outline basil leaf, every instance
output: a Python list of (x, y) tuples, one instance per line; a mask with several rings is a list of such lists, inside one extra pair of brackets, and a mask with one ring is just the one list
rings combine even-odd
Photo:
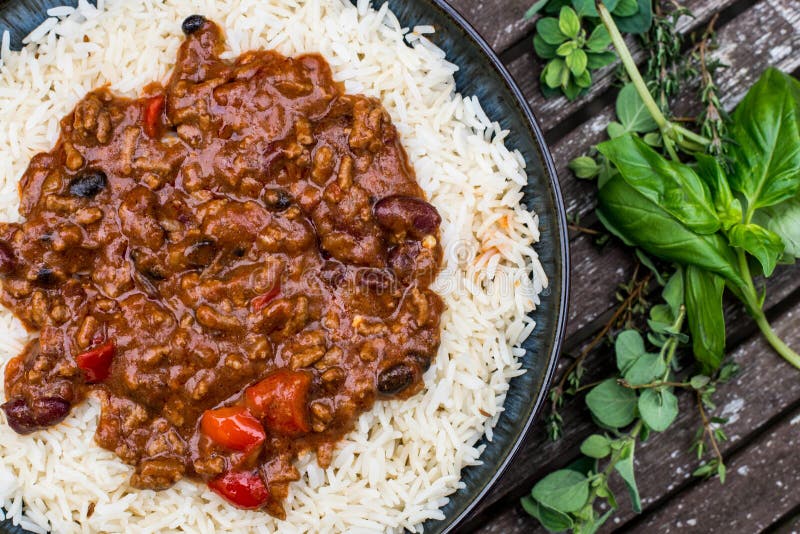
[(566, 58), (566, 63), (575, 77), (579, 76), (586, 71), (587, 63), (587, 54), (581, 49), (574, 49)]
[(635, 135), (626, 135), (598, 144), (598, 150), (616, 166), (625, 181), (643, 195), (664, 209), (690, 229), (699, 234), (711, 234), (720, 229), (721, 225), (713, 205), (711, 195), (706, 185), (690, 166), (668, 160), (656, 152)]
[(664, 300), (668, 305), (672, 313), (673, 322), (678, 316), (680, 310), (680, 306), (684, 303), (684, 278), (682, 269), (677, 269), (667, 282), (662, 292), (662, 296)]
[(531, 497), (543, 505), (563, 513), (576, 512), (585, 506), (589, 499), (590, 481), (586, 476), (573, 470), (562, 469), (549, 474), (535, 485), (531, 492)]
[(687, 319), (690, 331), (695, 359), (700, 363), (703, 373), (710, 375), (719, 368), (724, 357), (725, 347), (725, 323), (722, 300), (725, 284), (722, 278), (714, 274), (694, 266), (688, 266), (685, 270), (685, 295)]
[(733, 138), (734, 172), (730, 179), (732, 188), (743, 195), (748, 203), (748, 212), (752, 213), (756, 209), (774, 205), (795, 196), (800, 188), (800, 97), (795, 80), (773, 68), (769, 68), (750, 89), (733, 114), (733, 125), (731, 132)]
[[(573, 6), (579, 15), (591, 17), (595, 18), (599, 16), (595, 6), (595, 0), (572, 0)], [(604, 0), (603, 2), (609, 11), (613, 12), (620, 0)]]
[(629, 425), (635, 417), (636, 395), (634, 391), (618, 384), (616, 380), (612, 378), (602, 382), (591, 390), (585, 398), (586, 403), (593, 415), (601, 424), (611, 428), (620, 428)]
[[(651, 28), (653, 16), (652, 7), (652, 0), (638, 0), (638, 10), (636, 14), (626, 17), (621, 17), (615, 16), (613, 17), (621, 33), (641, 34), (646, 32)], [(610, 11), (614, 11), (609, 8)]]
[(561, 84), (561, 80), (563, 72), (566, 67), (564, 60), (559, 57), (548, 62), (541, 74), (543, 80), (547, 86), (554, 89), (559, 87)]
[(530, 19), (534, 17), (540, 10), (546, 6), (549, 0), (538, 0), (526, 11), (524, 15), (524, 19)]
[(637, 513), (641, 513), (641, 500), (635, 479), (634, 472), (634, 453), (635, 441), (629, 441), (622, 450), (619, 461), (615, 464), (614, 468), (620, 475), (623, 479), (629, 492), (633, 511)]
[(579, 156), (571, 161), (568, 166), (570, 170), (574, 173), (577, 178), (586, 179), (591, 179), (598, 175), (600, 171), (600, 167), (594, 159), (588, 156)]
[(772, 274), (776, 265), (784, 250), (783, 242), (779, 236), (773, 232), (756, 224), (739, 224), (735, 225), (729, 230), (728, 235), (731, 245), (738, 248), (742, 248), (757, 259), (761, 265), (764, 275), (768, 277)]
[(792, 258), (800, 258), (800, 196), (759, 212), (754, 219), (758, 223), (780, 236), (784, 245), (784, 253)]
[(627, 244), (640, 247), (646, 252), (667, 261), (672, 261), (685, 265), (695, 265), (721, 275), (737, 287), (744, 288), (746, 284), (738, 272), (737, 261), (733, 251), (719, 234), (699, 235), (693, 232), (664, 210), (631, 187), (618, 174), (607, 180), (598, 192), (598, 216), (609, 231), (622, 239)]
[(568, 515), (544, 506), (527, 496), (521, 498), (521, 504), (524, 510), (530, 515), (538, 520), (545, 529), (551, 532), (561, 532), (573, 528), (574, 524), (572, 520)]
[(643, 338), (640, 333), (635, 330), (625, 330), (618, 335), (615, 344), (616, 363), (620, 372), (624, 374), (639, 357), (646, 352)]
[(613, 11), (613, 15), (620, 17), (625, 17), (632, 16), (638, 13), (639, 9), (637, 0), (620, 0), (617, 6)]
[(666, 371), (666, 364), (663, 358), (658, 353), (646, 353), (638, 357), (624, 374), (625, 381), (634, 386), (644, 385), (652, 382), (662, 377)]
[(649, 388), (644, 391), (640, 397), (638, 402), (638, 406), (640, 414), (645, 423), (653, 430), (659, 432), (663, 432), (673, 423), (679, 412), (677, 397), (670, 391), (666, 389), (655, 389)]
[(566, 6), (561, 9), (559, 17), (559, 28), (560, 32), (570, 38), (576, 38), (581, 29), (580, 20), (575, 11), (570, 7)]
[(642, 133), (651, 131), (657, 128), (657, 125), (644, 104), (635, 87), (632, 83), (627, 83), (620, 91), (617, 97), (616, 104), (616, 113), (619, 120), (625, 128), (625, 132), (637, 132)]
[(716, 159), (708, 155), (702, 154), (696, 154), (697, 164), (697, 172), (707, 185), (711, 191), (714, 202), (714, 206), (723, 228), (727, 230), (732, 226), (742, 221), (742, 210), (740, 201), (734, 197), (729, 185), (728, 180), (722, 168)]
[(553, 45), (559, 45), (569, 38), (561, 32), (559, 28), (559, 23), (558, 19), (551, 17), (546, 17), (539, 20), (536, 25), (536, 31), (546, 43)]

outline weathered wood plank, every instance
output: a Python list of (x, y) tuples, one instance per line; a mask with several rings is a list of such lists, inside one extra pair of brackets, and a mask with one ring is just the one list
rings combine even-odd
[(510, 46), (533, 30), (535, 21), (524, 19), (524, 14), (536, 0), (449, 0), (450, 4), (469, 21), (495, 51), (499, 54), (507, 50)]
[[(510, 62), (508, 66), (509, 70), (530, 102), (534, 111), (548, 130), (560, 123), (589, 102), (601, 95), (614, 84), (616, 64), (604, 68), (593, 74), (593, 83), (587, 95), (571, 103), (564, 98), (544, 99), (539, 87), (539, 77), (541, 70), (541, 61), (530, 48), (526, 53)], [(735, 4), (737, 0), (719, 0), (712, 2), (705, 0), (687, 0), (680, 3), (688, 8), (695, 14), (695, 18), (683, 17), (679, 20), (678, 28), (681, 33), (688, 34), (704, 26), (713, 15)], [(639, 64), (645, 59), (642, 49), (633, 37), (626, 40), (635, 59)]]
[[(717, 414), (731, 418), (725, 428), (732, 440), (720, 444), (724, 453), (738, 448), (753, 435), (763, 431), (768, 422), (796, 403), (800, 397), (800, 383), (796, 370), (775, 355), (759, 335), (755, 335), (733, 351), (729, 357), (741, 364), (742, 372), (734, 381), (720, 388), (717, 397), (719, 407)], [(681, 402), (681, 415), (667, 435), (657, 436), (638, 448), (636, 461), (638, 482), (643, 494), (643, 503), (647, 507), (691, 483), (690, 474), (697, 464), (697, 459), (687, 451), (699, 423), (690, 394), (680, 394)], [(571, 446), (539, 444), (540, 457), (515, 462), (514, 477), (518, 480), (525, 478), (519, 473), (535, 473), (532, 477), (514, 485), (503, 510), (494, 509), (491, 518), (477, 531), (483, 533), (504, 533), (513, 534), (538, 531), (536, 522), (521, 511), (516, 501), (545, 471), (568, 463), (574, 456), (577, 440)], [(774, 321), (775, 330), (793, 346), (800, 346), (800, 303), (796, 303), (790, 310), (782, 310), (780, 318)], [(621, 506), (609, 528), (622, 525), (634, 518), (623, 489), (615, 484)], [(785, 468), (800, 471), (800, 456)], [(717, 481), (711, 480), (702, 484), (712, 486), (708, 491), (718, 491)], [(732, 468), (728, 474), (731, 479), (740, 475)], [(575, 437), (571, 433), (566, 439), (571, 442)], [(724, 491), (732, 492), (727, 485)], [(737, 329), (746, 327), (731, 325)], [(548, 466), (545, 458), (551, 458)]]
[(796, 491), (800, 481), (800, 458), (797, 453), (800, 442), (800, 409), (796, 409), (784, 415), (781, 420), (728, 462), (729, 476), (723, 492), (716, 487), (717, 481), (696, 485), (647, 517), (633, 528), (633, 532), (659, 533), (686, 532), (711, 532), (723, 527), (730, 532), (758, 532), (769, 526), (800, 504), (800, 494)]
[[(719, 48), (712, 54), (731, 67), (720, 72), (718, 83), (724, 106), (730, 110), (743, 97), (746, 90), (770, 64), (790, 73), (800, 66), (800, 10), (797, 6), (797, 0), (770, 0), (761, 2), (732, 20), (718, 32)], [(584, 216), (595, 207), (594, 183), (575, 179), (567, 166), (572, 159), (585, 153), (589, 146), (596, 144), (606, 138), (605, 127), (613, 116), (613, 106), (607, 106), (603, 111), (571, 132), (552, 146), (568, 212)], [(698, 111), (697, 105), (689, 104), (697, 99), (691, 93), (677, 100), (674, 110), (679, 115), (692, 115)], [(550, 128), (554, 124), (546, 114), (537, 114)]]

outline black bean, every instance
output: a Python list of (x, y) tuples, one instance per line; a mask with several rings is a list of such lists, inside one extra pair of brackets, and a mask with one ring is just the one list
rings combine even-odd
[(266, 202), (271, 209), (282, 211), (291, 206), (293, 199), (291, 195), (286, 191), (282, 189), (275, 189), (273, 190), (268, 190), (265, 195)]
[(36, 282), (43, 286), (50, 286), (55, 284), (58, 279), (53, 269), (45, 266), (39, 269), (36, 274)]
[(98, 170), (88, 170), (79, 174), (70, 181), (69, 188), (71, 195), (84, 198), (92, 198), (101, 192), (107, 185), (107, 178), (105, 172)]
[(197, 31), (206, 23), (206, 19), (203, 15), (194, 14), (187, 17), (183, 22), (181, 27), (184, 34), (189, 35), (193, 34)]
[(50, 396), (52, 397), (46, 397), (38, 398), (33, 401), (32, 410), (34, 420), (39, 427), (42, 428), (54, 425), (64, 420), (70, 412), (70, 403), (63, 398)]
[(204, 239), (188, 247), (185, 252), (185, 255), (188, 265), (194, 268), (204, 268), (211, 264), (217, 254), (217, 250), (215, 242), (209, 239)]
[(0, 241), (0, 275), (7, 275), (13, 273), (16, 267), (16, 257), (14, 252), (10, 245), (4, 241)]
[(399, 195), (393, 195), (382, 199), (374, 205), (374, 214), (379, 224), (395, 233), (407, 233), (418, 239), (435, 233), (441, 222), (441, 218), (437, 210), (430, 204), (419, 198)]
[(415, 373), (411, 366), (401, 363), (387, 369), (381, 372), (378, 377), (378, 391), (387, 395), (397, 394), (412, 384), (414, 380)]

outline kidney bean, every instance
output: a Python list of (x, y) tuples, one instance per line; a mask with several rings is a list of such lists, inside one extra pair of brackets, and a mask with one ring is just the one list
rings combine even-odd
[(441, 222), (441, 217), (435, 208), (430, 204), (418, 198), (398, 195), (393, 195), (382, 199), (374, 205), (374, 214), (379, 224), (397, 234), (405, 232), (418, 239), (435, 233)]
[(381, 294), (392, 291), (394, 279), (392, 275), (384, 269), (364, 268), (359, 271), (358, 280), (359, 284), (377, 293)]
[(56, 424), (64, 420), (70, 411), (70, 403), (60, 397), (43, 397), (34, 400), (32, 407), (22, 398), (13, 399), (0, 406), (6, 414), (9, 426), (19, 434), (27, 434)]
[(71, 195), (84, 198), (92, 198), (101, 192), (107, 185), (107, 178), (105, 172), (98, 170), (88, 170), (79, 174), (70, 181), (69, 188)]
[(400, 363), (381, 372), (378, 377), (378, 391), (387, 395), (397, 394), (412, 384), (415, 374), (413, 369), (408, 365)]
[(39, 269), (36, 274), (36, 282), (43, 286), (50, 286), (54, 284), (58, 281), (58, 277), (52, 268), (44, 266)]
[(13, 273), (16, 267), (16, 259), (13, 249), (5, 242), (0, 240), (0, 275), (7, 275)]
[(409, 351), (407, 355), (409, 359), (417, 363), (422, 372), (426, 372), (430, 368), (432, 360), (431, 355), (418, 351)]
[(187, 17), (183, 22), (181, 28), (185, 35), (191, 35), (197, 31), (206, 23), (206, 19), (203, 15), (194, 14)]

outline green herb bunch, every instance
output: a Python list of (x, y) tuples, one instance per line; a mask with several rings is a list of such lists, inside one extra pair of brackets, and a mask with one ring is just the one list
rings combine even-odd
[[(697, 467), (696, 476), (725, 478), (726, 469), (717, 443), (727, 438), (719, 426), (726, 421), (707, 415), (714, 410), (712, 397), (719, 384), (729, 379), (737, 367), (724, 363), (726, 331), (721, 298), (726, 291), (741, 301), (775, 351), (794, 366), (800, 368), (800, 356), (775, 335), (763, 311), (765, 293), (756, 289), (755, 276), (770, 277), (779, 262), (792, 263), (800, 256), (800, 82), (772, 68), (766, 71), (729, 118), (721, 110), (712, 72), (720, 65), (706, 63), (708, 34), (696, 53), (702, 78), (699, 98), (705, 109), (700, 118), (700, 134), (669, 119), (668, 98), (674, 91), (663, 85), (646, 83), (633, 60), (606, 1), (595, 6), (631, 82), (622, 88), (617, 99), (616, 118), (607, 128), (609, 139), (569, 165), (578, 177), (598, 179), (597, 216), (608, 231), (636, 250), (639, 260), (652, 269), (663, 288), (661, 304), (650, 307), (645, 329), (624, 328), (614, 340), (617, 374), (596, 384), (580, 386), (580, 363), (562, 383), (569, 382), (571, 393), (589, 390), (584, 400), (601, 432), (588, 437), (580, 448), (584, 456), (572, 465), (545, 476), (522, 501), (523, 508), (551, 531), (595, 532), (618, 505), (607, 481), (616, 474), (626, 482), (635, 511), (642, 509), (632, 467), (636, 443), (668, 428), (678, 415), (677, 388), (695, 392), (701, 423), (693, 448), (702, 460), (710, 450), (714, 456)], [(685, 344), (695, 359), (694, 372), (677, 371), (675, 352)], [(562, 386), (553, 389), (554, 411), (563, 401)], [(661, 73), (672, 68), (677, 55), (670, 53), (674, 62), (656, 62)], [(654, 264), (671, 265), (672, 275), (661, 276)], [(598, 500), (605, 500), (611, 509), (602, 516), (596, 506)]]
[[(534, 49), (539, 57), (548, 60), (541, 74), (542, 88), (546, 95), (550, 96), (561, 92), (571, 101), (586, 93), (592, 82), (592, 71), (611, 64), (616, 60), (615, 54), (607, 49), (611, 42), (605, 27), (601, 22), (593, 0), (539, 0), (525, 14), (525, 18), (532, 18), (540, 13), (557, 16), (540, 17), (536, 25), (536, 33), (533, 40)], [(651, 0), (606, 0), (605, 4), (612, 14), (619, 28), (626, 33), (643, 34), (650, 29), (653, 18)]]

